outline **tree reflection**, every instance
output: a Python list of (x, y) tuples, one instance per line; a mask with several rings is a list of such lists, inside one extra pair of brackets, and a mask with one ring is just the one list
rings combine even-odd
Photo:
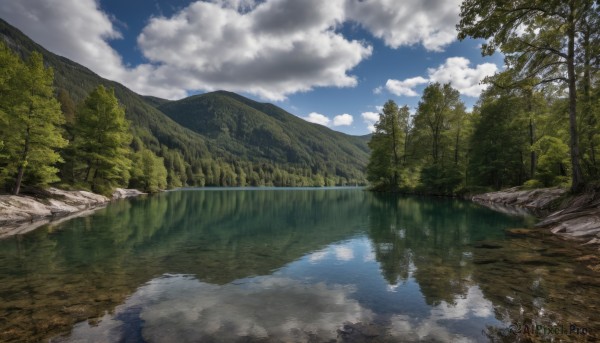
[[(504, 235), (502, 229), (511, 223), (505, 216), (486, 210), (467, 202), (454, 200), (432, 198), (422, 199), (389, 194), (375, 195), (370, 211), (369, 236), (373, 242), (376, 258), (380, 262), (383, 275), (391, 286), (413, 277), (419, 284), (428, 305), (437, 305), (442, 301), (453, 303), (456, 297), (465, 295), (471, 282), (469, 277), (473, 274), (472, 251), (471, 244), (484, 238), (490, 239)], [(514, 223), (522, 221), (515, 217)]]

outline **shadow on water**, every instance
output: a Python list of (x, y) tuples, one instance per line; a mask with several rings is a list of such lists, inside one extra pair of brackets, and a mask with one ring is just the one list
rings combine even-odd
[[(74, 330), (63, 341), (195, 341), (350, 341), (444, 341), (460, 339), (478, 341), (544, 340), (550, 336), (508, 332), (508, 324), (574, 324), (594, 332), (599, 324), (592, 319), (598, 308), (598, 276), (578, 260), (587, 252), (566, 246), (563, 242), (536, 237), (506, 238), (504, 228), (531, 226), (533, 219), (503, 215), (464, 201), (373, 194), (354, 189), (333, 190), (190, 190), (170, 192), (151, 197), (117, 202), (89, 216), (0, 241), (0, 342), (38, 341)], [(565, 334), (552, 336), (562, 340), (581, 338)]]

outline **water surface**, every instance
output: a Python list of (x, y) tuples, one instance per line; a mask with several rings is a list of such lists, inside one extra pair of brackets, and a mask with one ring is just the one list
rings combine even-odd
[[(169, 192), (150, 197), (116, 202), (92, 215), (0, 241), (0, 341), (17, 342), (47, 339), (58, 342), (337, 342), (454, 341), (576, 340), (593, 338), (598, 325), (595, 315), (600, 303), (598, 277), (582, 262), (573, 262), (583, 253), (554, 241), (542, 242), (538, 237), (512, 238), (505, 235), (505, 228), (532, 226), (533, 218), (506, 216), (464, 201), (374, 194), (351, 188), (347, 189), (194, 189)], [(585, 334), (510, 332), (510, 324), (525, 325), (576, 325), (587, 330)]]

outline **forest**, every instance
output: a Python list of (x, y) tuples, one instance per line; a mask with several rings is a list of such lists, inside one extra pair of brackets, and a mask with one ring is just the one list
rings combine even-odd
[(469, 37), (487, 40), (481, 47), (483, 55), (491, 55), (498, 51), (504, 55), (505, 69), (484, 81), (489, 86), (471, 111), (467, 111), (458, 91), (449, 84), (432, 83), (426, 86), (414, 115), (408, 106), (398, 106), (392, 99), (385, 104), (369, 145), (372, 152), (366, 172), (373, 190), (445, 195), (469, 194), (515, 186), (530, 188), (561, 186), (578, 193), (588, 187), (597, 185), (600, 169), (599, 153), (600, 137), (600, 18), (597, 1), (552, 1), (543, 3), (524, 0), (512, 2), (468, 0), (461, 5), (461, 21), (457, 26), (460, 40)]

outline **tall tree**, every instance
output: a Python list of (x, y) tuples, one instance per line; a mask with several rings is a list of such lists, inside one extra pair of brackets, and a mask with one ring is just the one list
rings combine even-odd
[(400, 109), (394, 101), (390, 100), (384, 104), (384, 106), (378, 122), (375, 125), (375, 130), (369, 143), (371, 150), (371, 154), (367, 169), (367, 178), (373, 185), (374, 189), (385, 190), (397, 190), (399, 186), (401, 168), (401, 164), (404, 153), (406, 125), (408, 125), (409, 110), (406, 106)]
[[(537, 78), (539, 84), (555, 82), (563, 82), (568, 86), (569, 114), (570, 153), (572, 169), (572, 191), (579, 191), (585, 183), (580, 163), (580, 153), (577, 126), (577, 79), (576, 68), (578, 63), (577, 52), (582, 52), (579, 34), (582, 30), (587, 18), (597, 10), (597, 5), (594, 0), (517, 0), (513, 1), (495, 0), (464, 0), (461, 6), (461, 19), (457, 27), (461, 41), (469, 36), (489, 40), (482, 47), (482, 54), (490, 55), (499, 49), (504, 53), (507, 66), (516, 71), (522, 79)], [(597, 45), (598, 41), (591, 43)]]
[(59, 127), (64, 121), (58, 101), (53, 97), (53, 71), (49, 68), (45, 68), (41, 54), (33, 52), (25, 65), (16, 64), (16, 73), (11, 80), (8, 93), (10, 97), (5, 111), (8, 115), (8, 120), (5, 129), (5, 149), (7, 161), (6, 168), (9, 175), (15, 175), (13, 190), (14, 195), (19, 194), (23, 180), (26, 176), (33, 186), (44, 186), (51, 182), (58, 181), (57, 174), (58, 170), (54, 165), (62, 159), (56, 150), (63, 147), (68, 143), (61, 135)]
[(452, 122), (464, 116), (464, 105), (461, 101), (459, 92), (448, 84), (433, 83), (427, 86), (423, 93), (422, 99), (419, 103), (415, 120), (415, 128), (425, 130), (430, 141), (431, 162), (435, 164), (441, 163), (443, 148), (447, 145), (444, 141), (444, 132), (450, 128)]
[(129, 123), (125, 117), (125, 110), (118, 102), (112, 89), (109, 90), (100, 85), (88, 95), (78, 113), (76, 118), (74, 143), (76, 159), (79, 163), (79, 174), (80, 180), (89, 185), (92, 191), (109, 195), (117, 185), (126, 185), (129, 178), (129, 170), (131, 166), (129, 155), (132, 138), (129, 128)]
[(502, 187), (520, 185), (524, 180), (524, 172), (523, 156), (529, 149), (527, 137), (527, 127), (522, 125), (518, 117), (522, 115), (520, 99), (506, 92), (496, 96), (490, 90), (483, 95), (477, 107), (474, 111), (474, 130), (470, 140), (470, 157), (468, 165), (468, 173), (470, 186), (483, 186), (498, 189)]

